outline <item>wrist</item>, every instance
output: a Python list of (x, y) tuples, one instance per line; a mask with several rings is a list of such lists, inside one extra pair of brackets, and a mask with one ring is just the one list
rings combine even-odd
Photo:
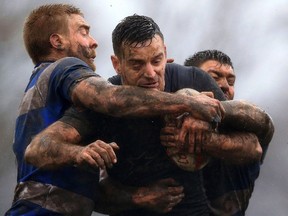
[(204, 136), (204, 141), (202, 142), (201, 151), (205, 153), (209, 153), (208, 154), (216, 148), (219, 143), (217, 142), (219, 137), (219, 134), (214, 132), (206, 132)]
[[(131, 191), (131, 200), (134, 206), (138, 208), (142, 208), (145, 207), (146, 204), (145, 204), (147, 201), (147, 197), (145, 195), (146, 194), (145, 189), (144, 187), (138, 187), (140, 188), (135, 189), (137, 190)], [(146, 197), (146, 199), (144, 198)]]

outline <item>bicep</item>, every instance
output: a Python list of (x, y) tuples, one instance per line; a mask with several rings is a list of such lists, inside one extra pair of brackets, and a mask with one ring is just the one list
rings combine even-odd
[(93, 110), (98, 109), (99, 109), (104, 106), (106, 102), (107, 104), (107, 98), (109, 98), (109, 91), (107, 91), (107, 87), (112, 86), (109, 82), (100, 77), (89, 77), (89, 78), (81, 80), (81, 81), (74, 85), (74, 86), (71, 90), (71, 98), (74, 105), (89, 108)]

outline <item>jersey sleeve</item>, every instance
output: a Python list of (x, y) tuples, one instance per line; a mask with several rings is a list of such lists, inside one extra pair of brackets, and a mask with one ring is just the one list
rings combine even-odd
[(108, 77), (108, 81), (112, 83), (114, 85), (121, 85), (121, 76), (120, 75), (117, 75), (113, 76), (109, 78)]
[(83, 142), (85, 140), (96, 139), (100, 136), (101, 132), (101, 127), (102, 121), (101, 116), (92, 111), (87, 109), (83, 110), (79, 110), (75, 107), (73, 106), (66, 110), (66, 111), (60, 121), (65, 123), (71, 126), (76, 129), (82, 138)]
[(91, 77), (95, 76), (99, 77), (86, 63), (81, 60), (77, 58), (72, 57), (69, 57), (61, 59), (54, 63), (55, 67), (52, 74), (50, 79), (49, 84), (50, 89), (55, 89), (56, 93), (60, 94), (62, 97), (71, 102), (71, 93), (76, 84), (85, 79), (89, 77)]

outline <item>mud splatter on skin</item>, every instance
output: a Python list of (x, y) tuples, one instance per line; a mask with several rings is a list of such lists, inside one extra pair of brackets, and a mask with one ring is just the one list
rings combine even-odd
[[(169, 113), (190, 111), (194, 110), (193, 114), (200, 116), (204, 118), (211, 115), (215, 115), (210, 104), (207, 107), (204, 105), (207, 109), (203, 112), (202, 106), (187, 96), (177, 96), (172, 94), (151, 90), (144, 89), (139, 87), (123, 86), (120, 87), (114, 86), (100, 78), (96, 82), (94, 78), (88, 78), (83, 81), (74, 88), (72, 95), (77, 93), (79, 91), (83, 93), (76, 95), (80, 97), (80, 100), (73, 99), (74, 103), (83, 107), (84, 105), (79, 101), (85, 101), (86, 105), (91, 109), (99, 112), (114, 116), (149, 116), (162, 115), (164, 112)], [(96, 91), (97, 97), (94, 96)], [(74, 98), (76, 98), (75, 94)]]

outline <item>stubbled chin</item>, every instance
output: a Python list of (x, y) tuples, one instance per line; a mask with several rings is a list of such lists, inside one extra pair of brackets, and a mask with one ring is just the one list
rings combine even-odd
[(93, 71), (96, 71), (96, 65), (94, 64), (90, 63), (88, 64)]

